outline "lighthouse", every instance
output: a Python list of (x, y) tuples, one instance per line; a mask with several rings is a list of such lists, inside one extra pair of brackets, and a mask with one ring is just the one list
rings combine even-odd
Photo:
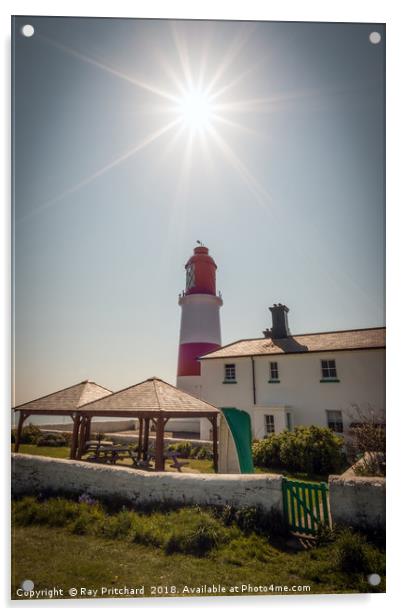
[(185, 290), (179, 297), (179, 304), (181, 308), (181, 319), (177, 379), (177, 387), (195, 396), (202, 397), (200, 381), (200, 363), (197, 358), (207, 353), (217, 349), (221, 346), (220, 309), (223, 303), (221, 296), (216, 294), (216, 274), (217, 266), (207, 247), (201, 244), (194, 248), (193, 254), (185, 264), (186, 278), (186, 285)]

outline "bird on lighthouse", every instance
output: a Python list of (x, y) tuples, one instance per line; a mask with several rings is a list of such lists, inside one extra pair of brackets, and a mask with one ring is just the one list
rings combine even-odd
[(179, 297), (179, 304), (181, 308), (181, 317), (177, 380), (177, 387), (193, 395), (202, 397), (200, 371), (200, 363), (197, 358), (221, 347), (220, 308), (223, 303), (220, 293), (216, 294), (216, 274), (217, 266), (214, 260), (209, 254), (209, 249), (198, 240), (197, 245), (185, 266), (186, 276), (186, 288)]

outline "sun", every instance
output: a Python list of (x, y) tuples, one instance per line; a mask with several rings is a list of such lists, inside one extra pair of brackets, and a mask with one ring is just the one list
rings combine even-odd
[(213, 116), (213, 105), (207, 93), (200, 90), (194, 89), (186, 92), (179, 101), (177, 110), (181, 123), (194, 132), (200, 132), (204, 131), (210, 127)]

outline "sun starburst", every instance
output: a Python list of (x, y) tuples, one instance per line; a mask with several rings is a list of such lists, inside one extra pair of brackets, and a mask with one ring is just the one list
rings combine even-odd
[[(241, 130), (252, 133), (243, 122), (235, 121), (241, 111), (243, 121), (248, 102), (230, 95), (232, 90), (252, 68), (234, 78), (230, 70), (247, 41), (252, 31), (252, 25), (241, 29), (218, 64), (208, 75), (207, 64), (208, 45), (198, 59), (198, 72), (194, 70), (190, 58), (187, 41), (179, 35), (176, 25), (172, 25), (172, 32), (177, 58), (176, 66), (172, 56), (160, 58), (160, 65), (165, 71), (170, 86), (151, 83), (85, 54), (40, 35), (44, 42), (57, 48), (61, 51), (93, 66), (95, 70), (102, 70), (114, 77), (129, 82), (135, 88), (141, 89), (154, 97), (155, 119), (159, 115), (161, 120), (150, 134), (102, 167), (85, 177), (77, 180), (71, 187), (47, 201), (31, 212), (28, 217), (51, 206), (94, 181), (107, 172), (132, 157), (164, 136), (171, 134), (170, 142), (166, 145), (166, 151), (184, 139), (182, 170), (189, 169), (189, 163), (196, 147), (209, 158), (209, 148), (215, 148), (226, 161), (242, 177), (248, 187), (255, 190), (258, 183), (239, 156), (235, 156), (232, 150), (222, 134), (222, 127), (232, 131)], [(262, 110), (256, 109), (255, 101), (250, 100), (250, 112), (255, 113)], [(178, 174), (178, 182), (182, 182), (184, 171)], [(168, 119), (164, 124), (163, 117)]]

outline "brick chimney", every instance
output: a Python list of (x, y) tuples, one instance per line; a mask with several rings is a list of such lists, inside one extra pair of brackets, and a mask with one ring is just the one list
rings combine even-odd
[(275, 304), (269, 308), (272, 314), (272, 328), (267, 330), (263, 331), (263, 334), (266, 338), (279, 339), (285, 338), (291, 335), (290, 332), (288, 322), (288, 315), (289, 309), (286, 305), (280, 304)]

